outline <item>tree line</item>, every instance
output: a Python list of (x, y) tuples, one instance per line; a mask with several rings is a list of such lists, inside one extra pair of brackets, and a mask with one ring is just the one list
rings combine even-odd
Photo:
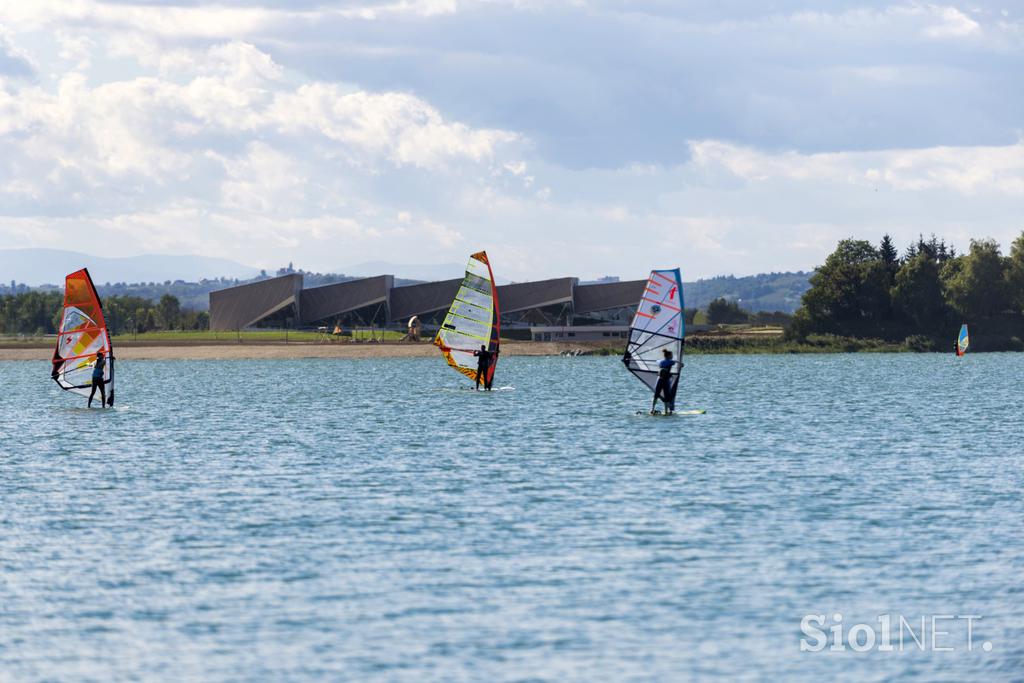
[[(179, 300), (173, 295), (165, 294), (156, 302), (137, 296), (109, 296), (103, 298), (103, 310), (108, 329), (112, 335), (129, 334), (135, 332), (141, 333), (158, 330), (204, 330), (209, 328), (209, 316), (208, 312), (182, 308)], [(31, 290), (15, 294), (0, 296), (0, 334), (16, 335), (32, 335), (55, 334), (58, 330), (63, 302), (63, 292), (51, 290)]]
[(960, 255), (942, 239), (921, 237), (900, 255), (887, 234), (877, 246), (866, 240), (843, 239), (810, 279), (811, 288), (806, 292), (789, 328), (790, 338), (803, 339), (812, 334), (832, 334), (851, 337), (903, 340), (918, 349), (944, 349), (951, 346), (961, 322), (972, 325), (972, 345), (990, 350), (1024, 348), (1024, 232), (1011, 245), (1009, 255), (1003, 256), (1000, 245), (992, 239), (971, 240), (969, 252)]

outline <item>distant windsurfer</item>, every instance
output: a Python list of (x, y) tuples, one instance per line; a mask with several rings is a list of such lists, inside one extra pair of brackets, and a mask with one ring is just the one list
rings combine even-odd
[(103, 351), (97, 351), (96, 358), (92, 373), (92, 387), (87, 405), (89, 409), (98, 388), (101, 396), (101, 407), (107, 407), (106, 394), (104, 386), (104, 371), (106, 364), (106, 359)]
[(492, 387), (493, 375), (488, 372), (500, 351), (498, 347), (492, 352), (487, 349), (486, 345), (481, 345), (480, 351), (474, 351), (473, 355), (478, 358), (478, 366), (476, 376), (476, 390), (479, 390), (482, 380), (486, 391), (491, 391)]
[(678, 362), (681, 368), (682, 364), (673, 359), (672, 351), (665, 349), (663, 352), (664, 358), (658, 363), (659, 367), (659, 375), (654, 394), (651, 411), (653, 415), (656, 411), (656, 405), (659, 398), (664, 402), (666, 416), (674, 411), (674, 402), (676, 386), (673, 385), (673, 376), (672, 369)]
[(407, 340), (410, 341), (416, 342), (420, 341), (421, 329), (421, 323), (419, 317), (414, 315), (409, 319), (407, 329)]

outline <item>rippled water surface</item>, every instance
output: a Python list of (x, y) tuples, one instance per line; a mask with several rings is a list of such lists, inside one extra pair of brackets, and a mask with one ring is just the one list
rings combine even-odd
[[(658, 418), (635, 415), (648, 401), (642, 387), (613, 358), (503, 358), (493, 395), (475, 394), (439, 360), (192, 362), (119, 362), (118, 409), (93, 412), (49, 381), (46, 363), (0, 363), (5, 385), (0, 405), (0, 680), (290, 680), (487, 681), (766, 680), (1024, 680), (1024, 417), (1024, 355), (980, 354), (957, 361), (952, 355), (701, 356), (688, 359), (680, 408), (707, 408), (705, 416)], [(801, 618), (839, 612), (847, 626), (889, 613), (915, 621), (935, 615), (978, 615), (971, 653), (960, 622), (946, 622), (938, 643), (955, 651), (800, 652)]]

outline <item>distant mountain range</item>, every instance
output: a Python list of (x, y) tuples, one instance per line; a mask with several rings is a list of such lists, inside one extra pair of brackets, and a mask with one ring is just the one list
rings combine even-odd
[(259, 275), (260, 270), (226, 259), (187, 255), (144, 255), (129, 257), (101, 257), (70, 251), (51, 249), (28, 248), (24, 249), (0, 249), (0, 282), (8, 284), (11, 280), (31, 286), (50, 285), (62, 285), (66, 274), (87, 266), (93, 278), (98, 284), (123, 282), (128, 283), (158, 282), (181, 280), (195, 282), (207, 278), (249, 279)]

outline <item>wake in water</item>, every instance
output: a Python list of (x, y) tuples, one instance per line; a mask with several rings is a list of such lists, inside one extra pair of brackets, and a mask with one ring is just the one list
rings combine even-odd
[(636, 411), (636, 416), (647, 417), (664, 417), (687, 416), (705, 415), (707, 411), (703, 409), (694, 409), (690, 410), (680, 410), (667, 414), (661, 411)]
[(490, 393), (515, 391), (515, 387), (510, 385), (501, 387), (493, 387), (491, 391), (478, 390), (471, 386), (459, 386), (439, 387), (437, 391), (448, 393), (448, 392), (459, 393), (479, 393), (483, 394)]
[(59, 409), (60, 413), (75, 414), (93, 413), (100, 414), (113, 414), (127, 411), (127, 407), (115, 407), (99, 408), (97, 407), (89, 408), (82, 406), (84, 407), (68, 407)]

